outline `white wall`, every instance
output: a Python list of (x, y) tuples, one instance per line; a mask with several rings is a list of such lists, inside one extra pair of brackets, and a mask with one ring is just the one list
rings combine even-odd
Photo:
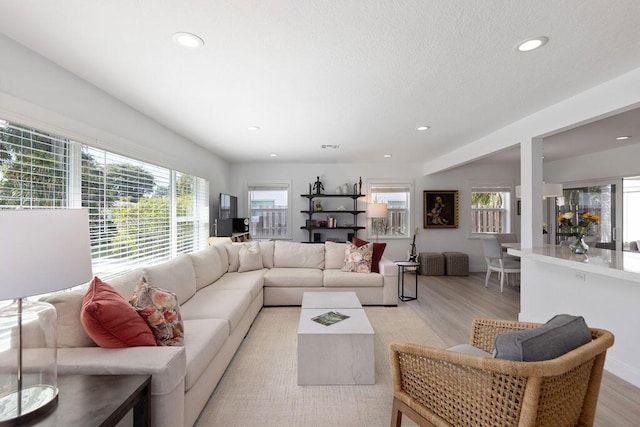
[[(388, 179), (413, 181), (414, 185), (412, 220), (412, 228), (419, 227), (416, 243), (418, 252), (460, 251), (470, 255), (470, 270), (475, 271), (485, 271), (486, 267), (480, 242), (476, 239), (469, 239), (470, 213), (470, 187), (475, 184), (506, 184), (512, 186), (519, 175), (519, 164), (497, 166), (495, 165), (470, 165), (423, 177), (421, 164), (396, 164), (390, 161), (377, 163), (305, 164), (271, 163), (240, 163), (231, 165), (230, 180), (230, 192), (239, 197), (239, 212), (241, 216), (247, 215), (248, 203), (245, 197), (247, 184), (252, 182), (288, 180), (292, 182), (292, 228), (294, 241), (306, 241), (308, 237), (307, 231), (299, 230), (307, 216), (299, 211), (307, 209), (307, 200), (299, 196), (308, 193), (308, 186), (319, 176), (324, 185), (326, 193), (333, 193), (337, 186), (346, 182), (355, 183), (361, 176), (363, 180), (363, 193), (368, 179)], [(459, 229), (423, 229), (423, 190), (459, 190)], [(410, 249), (411, 238), (403, 239), (381, 239), (388, 244), (384, 255), (393, 260), (406, 259), (406, 252)], [(366, 217), (363, 213), (359, 218), (359, 224), (365, 225)], [(366, 232), (360, 231), (359, 236), (365, 238)]]
[(2, 63), (0, 70), (0, 117), (76, 140), (76, 141), (208, 179), (211, 187), (212, 202), (217, 203), (217, 194), (227, 188), (229, 167), (227, 163), (210, 152), (166, 128), (118, 100), (51, 62), (0, 34), (0, 56)]

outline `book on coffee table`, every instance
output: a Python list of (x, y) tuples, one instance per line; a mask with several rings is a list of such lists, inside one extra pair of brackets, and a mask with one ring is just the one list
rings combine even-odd
[(342, 314), (338, 312), (331, 311), (314, 317), (311, 320), (321, 324), (327, 326), (334, 324), (350, 317), (350, 316)]

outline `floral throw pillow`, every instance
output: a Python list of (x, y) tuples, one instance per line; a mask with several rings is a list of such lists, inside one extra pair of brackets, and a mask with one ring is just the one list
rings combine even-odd
[(146, 282), (146, 278), (143, 278), (136, 288), (133, 296), (130, 301), (131, 305), (135, 308), (139, 315), (146, 321), (154, 335), (157, 345), (166, 346), (179, 346), (183, 344), (184, 332), (184, 326), (181, 317), (176, 295), (173, 293), (154, 286)]
[(347, 272), (370, 273), (373, 255), (373, 243), (368, 243), (359, 247), (348, 241), (346, 245), (344, 261), (343, 266), (341, 270)]

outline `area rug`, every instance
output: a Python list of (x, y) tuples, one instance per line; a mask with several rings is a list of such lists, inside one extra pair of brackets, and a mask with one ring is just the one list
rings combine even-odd
[[(389, 356), (389, 344), (394, 341), (409, 342), (441, 348), (446, 346), (435, 332), (407, 306), (393, 307), (365, 307), (366, 312), (375, 331), (376, 385), (301, 386), (297, 386), (297, 328), (301, 307), (279, 307), (263, 308), (196, 423), (197, 426), (245, 426), (324, 426), (388, 426), (391, 418), (392, 395)], [(403, 426), (415, 425), (405, 416)]]

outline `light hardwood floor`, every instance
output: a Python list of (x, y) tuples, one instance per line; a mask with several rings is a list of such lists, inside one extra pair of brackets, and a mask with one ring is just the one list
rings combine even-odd
[[(472, 273), (467, 277), (445, 276), (418, 276), (418, 300), (401, 303), (409, 306), (436, 331), (448, 346), (469, 342), (471, 320), (477, 317), (485, 317), (518, 320), (520, 290), (516, 287), (505, 286), (504, 293), (500, 293), (499, 286), (494, 274), (488, 288), (484, 287), (485, 273)], [(600, 393), (595, 425), (601, 427), (613, 427), (640, 426), (640, 389), (605, 371)], [(414, 279), (408, 273), (405, 279), (405, 291), (413, 291)]]

